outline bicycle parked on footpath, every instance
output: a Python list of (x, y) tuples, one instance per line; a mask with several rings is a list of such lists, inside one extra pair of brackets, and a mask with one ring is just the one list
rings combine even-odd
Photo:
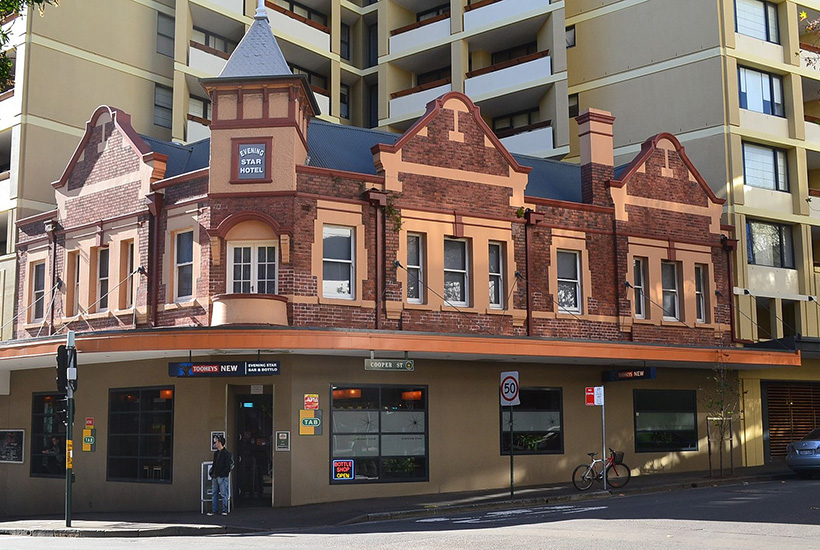
[(587, 453), (591, 460), (590, 464), (582, 464), (576, 467), (573, 473), (572, 478), (573, 485), (579, 490), (582, 491), (589, 489), (595, 481), (603, 481), (603, 473), (606, 472), (606, 479), (607, 485), (617, 489), (625, 486), (628, 482), (631, 476), (631, 471), (629, 467), (623, 463), (624, 452), (619, 451), (615, 451), (610, 447), (610, 455), (605, 459), (596, 459), (597, 452), (593, 452)]

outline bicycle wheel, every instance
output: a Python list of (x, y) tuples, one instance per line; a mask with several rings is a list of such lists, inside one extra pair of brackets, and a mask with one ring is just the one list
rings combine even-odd
[(617, 489), (625, 486), (631, 477), (631, 471), (629, 467), (623, 463), (621, 464), (612, 464), (607, 467), (606, 476), (607, 485)]
[(589, 465), (581, 464), (575, 468), (572, 477), (572, 482), (576, 489), (580, 491), (585, 491), (591, 487), (595, 479), (595, 474), (592, 470)]

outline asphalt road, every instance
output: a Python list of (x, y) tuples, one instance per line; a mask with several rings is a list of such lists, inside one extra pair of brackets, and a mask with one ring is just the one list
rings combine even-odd
[(431, 517), (345, 526), (310, 531), (263, 534), (131, 539), (49, 539), (25, 537), (0, 537), (0, 550), (41, 549), (45, 547), (74, 550), (150, 548), (154, 550), (178, 550), (190, 548), (223, 547), (231, 550), (272, 549), (417, 549), (558, 549), (565, 550), (603, 548), (607, 550), (682, 549), (785, 549), (814, 547), (820, 536), (820, 480), (794, 480), (611, 498), (560, 505), (502, 510), (442, 517)]

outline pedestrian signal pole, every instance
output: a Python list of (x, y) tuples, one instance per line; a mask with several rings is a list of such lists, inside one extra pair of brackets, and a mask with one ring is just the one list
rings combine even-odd
[(75, 341), (75, 331), (69, 331), (66, 344), (58, 346), (57, 355), (57, 383), (59, 392), (65, 390), (67, 406), (66, 417), (66, 450), (65, 454), (66, 484), (65, 517), (66, 527), (71, 527), (72, 485), (75, 479), (73, 471), (73, 432), (74, 410), (74, 393), (77, 387), (77, 367)]

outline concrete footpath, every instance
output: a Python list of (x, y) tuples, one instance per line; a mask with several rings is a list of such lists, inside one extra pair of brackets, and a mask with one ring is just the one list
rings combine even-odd
[(707, 472), (661, 473), (633, 477), (625, 488), (615, 491), (603, 491), (599, 483), (586, 492), (578, 492), (571, 483), (519, 488), (511, 495), (509, 489), (368, 499), (281, 508), (240, 508), (225, 516), (208, 516), (197, 512), (154, 512), (84, 513), (72, 514), (72, 527), (66, 527), (64, 516), (45, 516), (33, 518), (0, 518), (0, 534), (53, 537), (120, 537), (193, 536), (232, 533), (281, 533), (356, 523), (441, 515), (471, 513), (514, 507), (528, 507), (655, 492), (672, 491), (715, 486), (736, 485), (755, 482), (792, 479), (797, 477), (782, 464), (734, 469), (734, 475), (725, 474), (721, 479), (716, 471), (711, 478)]

